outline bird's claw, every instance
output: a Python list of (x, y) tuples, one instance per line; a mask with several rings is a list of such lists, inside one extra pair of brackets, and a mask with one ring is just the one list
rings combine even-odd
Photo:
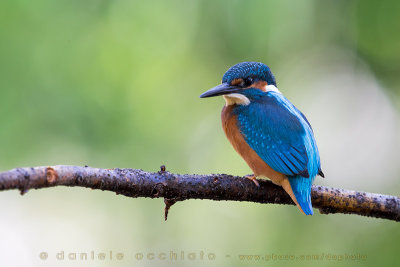
[(247, 175), (244, 177), (250, 180), (259, 188), (260, 186), (255, 176), (253, 175)]

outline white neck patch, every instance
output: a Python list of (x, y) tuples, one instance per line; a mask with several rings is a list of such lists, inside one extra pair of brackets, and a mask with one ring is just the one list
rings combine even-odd
[[(238, 105), (248, 105), (250, 104), (250, 100), (244, 95), (237, 93), (231, 93), (233, 94), (223, 95), (223, 97), (226, 102), (226, 106), (237, 104)], [(266, 85), (262, 90), (265, 92), (270, 92), (270, 91), (282, 94), (281, 93), (275, 85)]]
[(250, 104), (250, 100), (245, 96), (241, 94), (235, 93), (234, 93), (227, 95), (223, 95), (223, 99), (224, 98), (226, 102), (226, 106), (233, 105), (233, 104), (244, 105), (248, 105)]
[(281, 93), (275, 85), (266, 85), (263, 89), (263, 91), (267, 92), (271, 91), (279, 93)]

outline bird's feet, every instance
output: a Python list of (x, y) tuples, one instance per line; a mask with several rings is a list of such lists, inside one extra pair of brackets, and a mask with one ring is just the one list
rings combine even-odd
[(255, 176), (253, 175), (247, 175), (244, 177), (250, 180), (259, 188), (260, 186)]

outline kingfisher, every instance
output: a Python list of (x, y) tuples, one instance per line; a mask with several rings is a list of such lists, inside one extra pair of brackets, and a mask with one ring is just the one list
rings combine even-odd
[(317, 175), (324, 177), (320, 164), (319, 153), (312, 127), (303, 113), (298, 109), (278, 90), (275, 78), (268, 66), (259, 62), (241, 62), (228, 69), (222, 78), (222, 83), (200, 95), (200, 98), (223, 96), (225, 103), (221, 115), (223, 131), (236, 151), (246, 162), (254, 174), (245, 177), (251, 180), (259, 187), (256, 177), (263, 178), (268, 178), (274, 183), (283, 187), (300, 210), (306, 215), (312, 215), (311, 190), (312, 183)]

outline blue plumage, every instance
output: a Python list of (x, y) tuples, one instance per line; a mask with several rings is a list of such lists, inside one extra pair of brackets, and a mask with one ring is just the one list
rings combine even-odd
[[(317, 174), (323, 176), (320, 166), (320, 160), (318, 150), (311, 126), (304, 115), (277, 90), (275, 78), (269, 67), (262, 63), (256, 62), (243, 62), (230, 67), (222, 79), (222, 84), (202, 94), (201, 98), (223, 95), (226, 102), (222, 117), (225, 133), (237, 151), (242, 156), (257, 175), (261, 176), (265, 175), (278, 184), (282, 186), (307, 215), (313, 214), (311, 202), (311, 186)], [(235, 118), (234, 123), (230, 123), (229, 118)]]
[(315, 177), (310, 178), (306, 178), (298, 175), (296, 176), (289, 176), (288, 178), (297, 201), (306, 215), (313, 215), (313, 212), (311, 200), (311, 187)]
[(319, 154), (311, 127), (303, 114), (286, 99), (282, 94), (275, 92), (266, 92), (256, 89), (249, 89), (242, 92), (252, 103), (249, 105), (236, 105), (232, 111), (237, 115), (238, 126), (249, 146), (271, 167), (275, 170), (288, 176), (290, 184), (299, 204), (306, 214), (312, 214), (311, 199), (310, 200), (311, 185), (320, 168), (320, 163)]

